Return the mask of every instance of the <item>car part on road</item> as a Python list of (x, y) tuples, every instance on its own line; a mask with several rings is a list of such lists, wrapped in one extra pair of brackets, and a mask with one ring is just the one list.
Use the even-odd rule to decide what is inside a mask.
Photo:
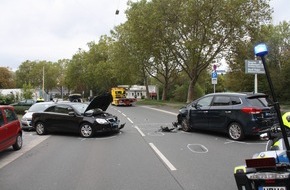
[(177, 132), (177, 131), (182, 129), (182, 127), (176, 122), (172, 122), (172, 126), (174, 126), (170, 128), (167, 126), (160, 126), (160, 127), (159, 131), (162, 132)]

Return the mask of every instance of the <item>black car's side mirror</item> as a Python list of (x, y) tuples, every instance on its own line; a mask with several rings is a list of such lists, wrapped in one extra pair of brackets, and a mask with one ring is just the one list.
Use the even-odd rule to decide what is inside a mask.
[(201, 106), (197, 103), (196, 102), (192, 104), (192, 107), (196, 108), (194, 109), (199, 109)]

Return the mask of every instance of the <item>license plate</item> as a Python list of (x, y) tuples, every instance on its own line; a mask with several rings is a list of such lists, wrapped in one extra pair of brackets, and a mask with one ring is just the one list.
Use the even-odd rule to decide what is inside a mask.
[(274, 187), (259, 187), (259, 190), (286, 190), (286, 187), (276, 187), (272, 186)]

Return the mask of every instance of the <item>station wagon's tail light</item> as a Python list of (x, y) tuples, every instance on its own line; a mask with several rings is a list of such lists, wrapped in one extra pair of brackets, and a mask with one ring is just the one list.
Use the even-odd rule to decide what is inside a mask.
[(262, 111), (262, 109), (251, 107), (244, 107), (243, 109), (242, 107), (242, 112), (250, 114), (260, 114)]

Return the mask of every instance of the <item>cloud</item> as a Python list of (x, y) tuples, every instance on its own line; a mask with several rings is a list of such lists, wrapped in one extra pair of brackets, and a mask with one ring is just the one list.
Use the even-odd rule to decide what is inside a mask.
[[(87, 49), (87, 43), (93, 41), (97, 41), (101, 35), (109, 35), (111, 30), (116, 26), (126, 21), (125, 11), (127, 8), (127, 0), (24, 0), (1, 0), (0, 13), (0, 67), (9, 67), (16, 70), (21, 63), (27, 60), (38, 60), (55, 61), (66, 58), (69, 59), (77, 52), (79, 48), (83, 49)], [(270, 3), (274, 8), (274, 15), (275, 23), (281, 20), (290, 20), (290, 13), (288, 10), (288, 0), (274, 0)], [(120, 10), (119, 15), (115, 15), (116, 9)]]
[(274, 0), (270, 2), (271, 7), (275, 8), (274, 9), (273, 16), (273, 24), (279, 24), (279, 22), (284, 21), (290, 22), (290, 18), (289, 5), (289, 0)]
[[(0, 23), (1, 27), (0, 34), (0, 66), (8, 66), (15, 69), (25, 60), (39, 60), (56, 61), (63, 58), (71, 58), (76, 53), (79, 48), (85, 49), (88, 42), (95, 41), (102, 35), (109, 34), (111, 29), (115, 26), (126, 20), (124, 12), (126, 8), (126, 2), (123, 2), (122, 7), (119, 7), (119, 0), (40, 0), (28, 0), (24, 1), (20, 0), (2, 0), (0, 8)], [(115, 11), (120, 8), (124, 10), (118, 15), (115, 15)]]

